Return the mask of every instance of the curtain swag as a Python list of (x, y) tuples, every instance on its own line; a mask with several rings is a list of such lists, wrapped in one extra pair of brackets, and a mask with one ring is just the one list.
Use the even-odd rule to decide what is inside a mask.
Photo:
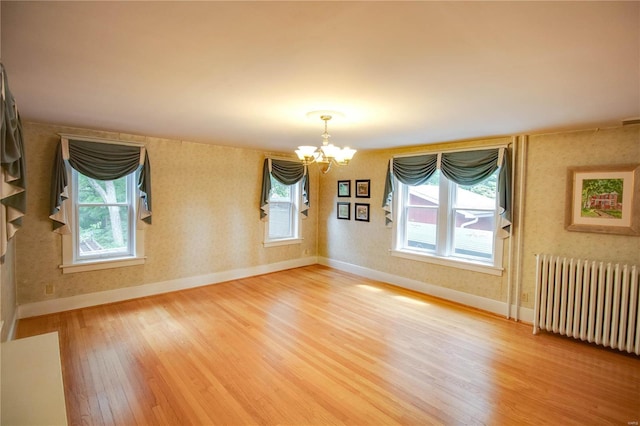
[(26, 210), (26, 165), (21, 120), (15, 100), (9, 88), (8, 79), (4, 66), (0, 63), (1, 119), (0, 136), (0, 149), (2, 181), (0, 187), (0, 261), (4, 261), (4, 257), (8, 246), (8, 242), (22, 225), (22, 219)]
[(151, 225), (151, 194), (150, 163), (145, 147), (104, 142), (93, 142), (77, 139), (69, 139), (63, 136), (58, 147), (54, 161), (51, 185), (50, 200), (50, 218), (53, 222), (53, 230), (59, 233), (70, 233), (68, 226), (68, 211), (67, 201), (69, 197), (66, 164), (81, 173), (91, 178), (101, 180), (115, 180), (140, 170), (137, 186), (139, 190), (139, 199), (138, 218)]
[(271, 176), (283, 184), (288, 185), (294, 184), (302, 180), (302, 190), (303, 204), (301, 212), (304, 216), (308, 216), (309, 202), (309, 181), (306, 167), (299, 162), (266, 158), (263, 165), (263, 176), (260, 203), (260, 218), (265, 219), (269, 212), (269, 199), (271, 188)]
[(473, 185), (483, 181), (500, 168), (498, 182), (500, 225), (500, 230), (498, 235), (502, 238), (509, 236), (511, 221), (511, 168), (508, 149), (504, 148), (440, 153), (393, 158), (389, 162), (386, 178), (382, 206), (385, 211), (385, 220), (387, 225), (391, 224), (391, 204), (394, 187), (394, 179), (408, 185), (420, 185), (424, 183), (439, 169), (444, 176), (456, 183), (462, 185)]

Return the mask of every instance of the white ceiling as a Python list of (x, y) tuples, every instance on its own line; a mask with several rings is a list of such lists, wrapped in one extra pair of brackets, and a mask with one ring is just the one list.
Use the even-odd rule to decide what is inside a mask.
[(1, 2), (1, 55), (23, 120), (35, 121), (277, 151), (288, 151), (299, 145), (321, 143), (322, 120), (305, 116), (311, 110), (336, 110), (345, 114), (328, 123), (333, 143), (364, 149), (414, 145), (471, 138), (616, 125), (623, 119), (640, 116), (640, 2), (132, 2)]

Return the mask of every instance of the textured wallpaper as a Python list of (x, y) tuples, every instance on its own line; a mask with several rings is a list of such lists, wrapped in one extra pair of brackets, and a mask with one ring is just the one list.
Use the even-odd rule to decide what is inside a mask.
[[(530, 136), (527, 155), (527, 164), (524, 219), (523, 223), (524, 235), (523, 256), (522, 260), (523, 270), (522, 279), (523, 291), (533, 295), (535, 278), (535, 254), (544, 253), (587, 259), (626, 263), (640, 265), (640, 237), (568, 231), (564, 229), (568, 167), (624, 164), (640, 164), (640, 125), (617, 128), (592, 130), (534, 136)], [(529, 296), (529, 302), (522, 305), (533, 308), (533, 299)]]
[[(0, 308), (0, 319), (3, 323), (0, 339), (3, 342), (7, 340), (15, 314), (16, 308), (16, 288), (15, 265), (15, 237), (9, 240), (5, 256), (4, 261), (0, 266), (0, 297), (1, 301)], [(18, 233), (22, 232), (19, 229)]]
[[(262, 176), (263, 152), (182, 141), (69, 128), (26, 122), (24, 127), (28, 165), (28, 209), (23, 228), (17, 237), (17, 274), (19, 304), (196, 276), (246, 267), (262, 265), (316, 255), (318, 180), (317, 173), (311, 174), (311, 207), (309, 217), (302, 222), (304, 240), (302, 244), (266, 248), (262, 246), (264, 224), (259, 219), (258, 203)], [(48, 217), (50, 180), (54, 153), (59, 139), (56, 133), (68, 133), (96, 137), (144, 142), (151, 162), (153, 193), (153, 224), (146, 227), (145, 238), (146, 261), (144, 265), (63, 275), (59, 267), (61, 260), (60, 236), (52, 232)], [(45, 295), (45, 284), (54, 284), (54, 295)]]
[[(385, 226), (384, 213), (381, 207), (387, 167), (390, 158), (395, 155), (447, 149), (506, 144), (511, 142), (511, 138), (496, 139), (457, 143), (432, 145), (407, 149), (367, 151), (358, 152), (348, 167), (335, 168), (328, 174), (320, 177), (321, 198), (319, 214), (319, 255), (367, 268), (496, 300), (506, 300), (506, 273), (501, 277), (440, 265), (411, 260), (392, 256), (390, 252), (392, 241), (392, 229)], [(353, 204), (357, 203), (370, 203), (370, 222), (353, 221)], [(370, 189), (371, 199), (355, 198), (353, 186), (358, 179), (371, 179)], [(352, 219), (349, 221), (336, 219), (336, 205), (338, 201), (352, 202)], [(337, 180), (351, 180), (352, 194), (351, 199), (337, 198)]]
[[(16, 237), (16, 274), (19, 304), (188, 277), (316, 255), (499, 301), (506, 301), (508, 274), (514, 275), (515, 267), (508, 266), (507, 243), (503, 260), (505, 272), (501, 277), (390, 256), (392, 230), (385, 226), (381, 205), (387, 162), (395, 154), (509, 143), (511, 138), (471, 141), (392, 150), (360, 151), (348, 167), (334, 167), (327, 175), (319, 175), (316, 167), (311, 167), (311, 208), (309, 218), (303, 221), (304, 244), (269, 248), (262, 247), (263, 223), (259, 221), (258, 202), (264, 152), (181, 141), (68, 128), (26, 122), (25, 129), (28, 166), (28, 208), (23, 227)], [(58, 267), (61, 261), (60, 237), (52, 232), (48, 218), (49, 188), (52, 162), (59, 132), (107, 138), (129, 139), (145, 143), (151, 159), (154, 203), (153, 225), (146, 227), (146, 265), (63, 275)], [(567, 168), (575, 166), (640, 163), (640, 125), (627, 127), (530, 136), (527, 151), (525, 191), (515, 197), (524, 196), (523, 223), (514, 230), (523, 234), (522, 256), (511, 263), (521, 262), (521, 292), (529, 298), (522, 306), (533, 308), (533, 286), (535, 270), (534, 253), (547, 253), (640, 264), (640, 238), (565, 231), (564, 221)], [(337, 180), (371, 179), (371, 198), (337, 199)], [(370, 203), (370, 222), (353, 221), (337, 220), (336, 201), (361, 202)], [(44, 295), (45, 284), (54, 284), (54, 295)]]
[[(513, 277), (513, 297), (515, 298), (515, 266), (519, 259), (513, 258), (513, 267), (508, 266), (508, 245), (505, 239), (503, 261), (505, 271), (502, 277), (495, 276), (391, 256), (392, 230), (385, 227), (381, 206), (387, 163), (393, 155), (432, 150), (461, 148), (486, 144), (510, 143), (510, 138), (435, 145), (394, 150), (359, 152), (349, 166), (333, 170), (329, 175), (320, 176), (321, 200), (319, 214), (319, 255), (332, 259), (411, 279), (500, 301), (506, 302), (508, 273)], [(640, 265), (640, 237), (571, 232), (564, 229), (565, 200), (567, 168), (575, 166), (640, 163), (640, 125), (616, 128), (531, 136), (528, 143), (525, 188), (522, 194), (518, 193), (518, 169), (514, 173), (516, 180), (516, 198), (524, 197), (523, 224), (514, 227), (514, 235), (521, 231), (523, 244), (521, 263), (521, 292), (527, 300), (522, 302), (523, 307), (533, 308), (535, 269), (535, 253), (547, 253), (629, 263)], [(336, 218), (336, 201), (371, 202), (371, 223), (340, 220)], [(337, 180), (352, 180), (352, 186), (355, 179), (371, 179), (371, 200), (336, 198)]]

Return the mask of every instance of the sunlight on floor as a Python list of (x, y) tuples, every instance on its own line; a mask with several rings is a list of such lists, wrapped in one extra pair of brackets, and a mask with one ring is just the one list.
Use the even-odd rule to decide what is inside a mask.
[(363, 284), (358, 284), (357, 286), (361, 288), (365, 289), (369, 291), (376, 292), (382, 292), (383, 290), (379, 288), (376, 287)]
[(391, 296), (396, 299), (401, 301), (406, 302), (417, 305), (426, 306), (431, 306), (430, 304), (423, 301), (405, 296), (399, 295), (398, 295)]

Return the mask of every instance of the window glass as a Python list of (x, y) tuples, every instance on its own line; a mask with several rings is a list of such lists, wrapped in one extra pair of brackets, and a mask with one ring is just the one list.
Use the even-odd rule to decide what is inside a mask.
[(495, 171), (489, 178), (479, 184), (465, 186), (456, 184), (445, 177), (438, 170), (425, 184), (416, 186), (399, 184), (398, 217), (396, 222), (396, 250), (443, 258), (452, 258), (464, 261), (477, 262), (493, 265), (496, 261), (496, 241), (495, 234), (497, 207), (497, 181), (499, 170)]
[(131, 184), (134, 174), (115, 180), (105, 181), (90, 178), (77, 171), (73, 170), (76, 184), (75, 188), (76, 210), (76, 225), (73, 229), (76, 233), (76, 246), (74, 251), (78, 260), (97, 257), (101, 258), (118, 257), (132, 254), (133, 248), (132, 240), (133, 212)]
[(439, 170), (424, 184), (417, 186), (408, 186), (406, 217), (406, 247), (431, 250), (436, 250), (437, 232), (437, 227), (439, 207)]
[(271, 177), (271, 190), (269, 202), (268, 229), (267, 236), (267, 240), (289, 239), (298, 238), (297, 204), (298, 188), (299, 184), (290, 185), (286, 185)]

